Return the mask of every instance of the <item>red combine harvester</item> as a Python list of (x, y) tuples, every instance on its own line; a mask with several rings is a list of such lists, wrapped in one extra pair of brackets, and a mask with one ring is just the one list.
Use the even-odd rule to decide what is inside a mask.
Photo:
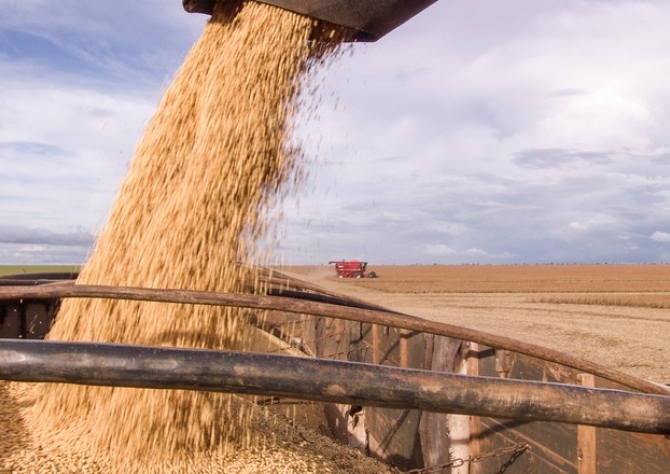
[(365, 272), (366, 270), (367, 262), (353, 261), (341, 261), (330, 261), (329, 264), (335, 264), (335, 270), (339, 278), (363, 278), (366, 276)]

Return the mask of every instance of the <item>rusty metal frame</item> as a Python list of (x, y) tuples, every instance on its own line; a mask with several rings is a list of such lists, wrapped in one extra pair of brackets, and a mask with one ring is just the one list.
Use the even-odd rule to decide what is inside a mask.
[(296, 398), (323, 402), (422, 410), (432, 412), (450, 413), (536, 421), (554, 421), (645, 433), (670, 434), (670, 396), (650, 395), (613, 390), (593, 389), (570, 385), (483, 377), (475, 377), (370, 364), (261, 353), (186, 349), (95, 343), (44, 341), (6, 340), (0, 342), (0, 379), (28, 382), (49, 382), (144, 388), (227, 392), (243, 394)]
[[(417, 317), (392, 311), (336, 296), (322, 295), (324, 302), (277, 296), (173, 290), (85, 285), (75, 285), (63, 283), (33, 287), (0, 287), (0, 300), (7, 300), (27, 298), (101, 298), (193, 304), (243, 307), (252, 309), (284, 311), (290, 313), (306, 314), (364, 322), (403, 329), (456, 338), (535, 357), (539, 359), (564, 365), (617, 383), (634, 390), (652, 394), (670, 395), (670, 388), (588, 361), (555, 350), (505, 337), (458, 326), (427, 320)], [(282, 289), (276, 289), (276, 294), (282, 294)], [(339, 301), (346, 302), (346, 306), (339, 305)], [(308, 284), (304, 288), (314, 288)], [(282, 284), (288, 284), (285, 279)]]

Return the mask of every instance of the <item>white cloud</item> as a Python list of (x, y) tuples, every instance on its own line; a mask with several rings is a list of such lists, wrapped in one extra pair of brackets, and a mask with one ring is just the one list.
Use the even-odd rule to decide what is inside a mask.
[(489, 255), (488, 252), (478, 248), (469, 248), (465, 253), (470, 255), (483, 256), (487, 256)]
[(75, 225), (94, 230), (101, 225), (132, 155), (134, 146), (155, 105), (151, 100), (129, 94), (107, 94), (83, 88), (69, 88), (45, 84), (40, 81), (6, 82), (0, 79), (0, 86), (7, 94), (0, 112), (0, 177), (3, 181), (3, 208), (0, 212), (0, 220), (17, 224), (49, 226), (62, 229)]
[(450, 222), (434, 221), (436, 222), (431, 222), (424, 228), (427, 230), (433, 230), (439, 233), (452, 236), (459, 236), (464, 234), (467, 230), (467, 226), (463, 224)]
[(583, 231), (592, 230), (595, 228), (601, 228), (609, 226), (617, 222), (616, 218), (606, 215), (598, 215), (592, 216), (579, 221), (574, 221), (569, 224), (569, 228), (573, 230), (579, 231)]
[(457, 251), (446, 245), (442, 244), (430, 244), (423, 247), (422, 250), (424, 254), (429, 256), (436, 257), (442, 257), (454, 255), (458, 253)]
[(666, 243), (670, 242), (670, 233), (658, 231), (655, 231), (650, 237), (652, 241), (663, 243)]

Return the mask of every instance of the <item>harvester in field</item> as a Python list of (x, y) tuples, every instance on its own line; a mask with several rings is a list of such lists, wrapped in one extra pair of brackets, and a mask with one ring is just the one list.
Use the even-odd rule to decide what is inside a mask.
[(338, 278), (362, 278), (366, 277), (367, 262), (362, 262), (357, 260), (347, 261), (344, 260), (340, 261), (330, 261), (328, 265), (333, 264)]

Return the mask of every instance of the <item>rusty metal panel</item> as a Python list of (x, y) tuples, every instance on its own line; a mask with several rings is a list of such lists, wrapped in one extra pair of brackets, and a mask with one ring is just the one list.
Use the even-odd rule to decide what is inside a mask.
[(375, 456), (388, 462), (392, 465), (403, 470), (419, 467), (423, 467), (422, 453), (419, 432), (419, 423), (421, 412), (416, 410), (386, 409), (367, 407), (365, 416), (366, 428), (369, 432), (369, 449)]
[[(369, 451), (377, 457), (384, 460), (401, 469), (412, 469), (446, 463), (449, 457), (446, 418), (443, 414), (423, 413), (417, 410), (404, 410), (367, 407), (365, 411), (365, 426), (369, 434)], [(361, 340), (358, 345), (367, 349), (357, 353), (363, 356), (362, 361), (402, 367), (449, 372), (453, 372), (454, 360), (461, 342), (448, 338), (438, 337), (385, 326), (357, 323), (360, 328)]]
[[(479, 418), (479, 433), (475, 441), (481, 454), (491, 453), (498, 449), (519, 444), (530, 444), (531, 449), (523, 453), (505, 472), (520, 473), (578, 474), (578, 454), (577, 425), (558, 423)], [(596, 428), (596, 458), (597, 472), (611, 474), (627, 474), (631, 472), (641, 472), (657, 474), (670, 472), (670, 440), (661, 435), (640, 434), (601, 428)], [(507, 369), (509, 378), (572, 384), (578, 384), (578, 372), (570, 368), (519, 354), (511, 353), (504, 355), (489, 348), (481, 347), (477, 355), (479, 375), (497, 377)], [(472, 464), (471, 474), (497, 472), (511, 455), (489, 457)], [(618, 385), (596, 378), (596, 388), (625, 389)]]
[(21, 338), (24, 334), (24, 321), (22, 304), (18, 303), (9, 302), (0, 306), (3, 308), (0, 314), (1, 318), (0, 323), (0, 338)]
[[(58, 305), (58, 300), (53, 299), (39, 300), (20, 300), (10, 300), (0, 301), (0, 338), (18, 338), (43, 339), (48, 332), (54, 320)], [(5, 279), (4, 283), (11, 280)]]
[(347, 360), (349, 351), (349, 330), (347, 324), (343, 321), (332, 318), (317, 318), (315, 322), (315, 332), (316, 336), (315, 347), (315, 353), (317, 357), (342, 360)]
[[(667, 474), (670, 470), (670, 440), (668, 436), (626, 432), (602, 428), (597, 428), (596, 433), (596, 458), (597, 472), (602, 473), (623, 474), (633, 472), (643, 472), (651, 474)], [(596, 388), (623, 389), (615, 383), (596, 377), (595, 384)]]
[(352, 362), (364, 362), (366, 359), (367, 348), (364, 342), (363, 331), (363, 324), (355, 321), (348, 321), (348, 337), (349, 345), (348, 360)]
[[(446, 465), (450, 460), (450, 440), (448, 430), (448, 423), (447, 414), (422, 412), (419, 425), (419, 429), (422, 452), (422, 459), (423, 467), (429, 467)], [(456, 353), (460, 345), (460, 341), (445, 337), (425, 334), (425, 349), (424, 360), (425, 367), (433, 371), (444, 372), (453, 372)]]
[(426, 342), (423, 334), (412, 331), (407, 331), (392, 327), (361, 323), (362, 342), (367, 348), (365, 362), (400, 367), (426, 369), (425, 352)]
[[(533, 447), (517, 459), (509, 468), (507, 472), (548, 473), (577, 473), (577, 426), (557, 423), (480, 418), (480, 425), (477, 442), (481, 454), (493, 452), (498, 449), (519, 444), (529, 444)], [(506, 351), (498, 351), (480, 346), (479, 357), (479, 375), (483, 376), (498, 377), (503, 376), (515, 379), (530, 380), (541, 380), (549, 382), (576, 383), (576, 373), (564, 370), (564, 367)], [(499, 469), (511, 456), (494, 456), (484, 459), (476, 465), (475, 472), (491, 472)]]
[(650, 474), (667, 474), (670, 470), (670, 439), (664, 436), (622, 432), (614, 430), (602, 429), (596, 429), (596, 458), (597, 472), (604, 473), (621, 474), (635, 472), (642, 472)]
[(48, 332), (52, 324), (54, 317), (55, 309), (54, 305), (42, 302), (37, 303), (29, 303), (25, 304), (25, 337), (29, 339), (44, 339)]

